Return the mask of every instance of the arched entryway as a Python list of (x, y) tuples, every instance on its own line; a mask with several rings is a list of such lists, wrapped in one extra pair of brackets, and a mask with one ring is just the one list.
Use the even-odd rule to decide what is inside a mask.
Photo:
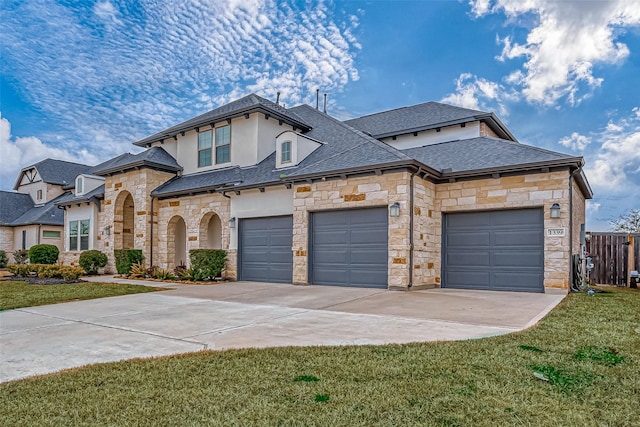
[(122, 191), (117, 197), (115, 202), (114, 221), (114, 249), (134, 249), (135, 223), (135, 206), (133, 196), (127, 191)]
[(187, 265), (187, 253), (186, 249), (187, 245), (187, 241), (186, 224), (183, 218), (179, 216), (173, 216), (168, 224), (167, 235), (167, 259), (169, 264), (169, 268), (174, 268), (180, 265)]
[(222, 225), (220, 217), (215, 212), (210, 212), (203, 217), (200, 223), (200, 248), (207, 249), (222, 249)]

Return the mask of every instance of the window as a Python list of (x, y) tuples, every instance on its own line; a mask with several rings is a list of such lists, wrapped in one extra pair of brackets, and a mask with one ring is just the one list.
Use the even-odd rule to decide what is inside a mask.
[(82, 176), (78, 176), (76, 180), (76, 194), (79, 195), (83, 194), (83, 178)]
[(292, 142), (290, 141), (286, 141), (282, 143), (281, 148), (281, 161), (282, 163), (286, 163), (291, 162), (291, 146)]
[(69, 221), (69, 251), (83, 251), (89, 249), (89, 230), (90, 220), (82, 220), (78, 221)]
[(59, 238), (61, 234), (60, 231), (47, 230), (43, 230), (42, 235), (43, 238)]
[(43, 192), (40, 188), (38, 191), (37, 189), (37, 200), (40, 201), (42, 200)]
[(212, 130), (202, 132), (198, 133), (198, 167), (204, 167), (212, 165)]
[(216, 164), (226, 163), (230, 162), (230, 124), (222, 127), (216, 128), (216, 139), (215, 143), (216, 147)]

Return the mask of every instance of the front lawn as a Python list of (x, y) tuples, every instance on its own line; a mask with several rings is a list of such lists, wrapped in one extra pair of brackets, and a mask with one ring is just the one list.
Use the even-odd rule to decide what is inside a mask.
[(640, 292), (626, 289), (610, 289), (608, 293), (593, 296), (572, 294), (535, 328), (520, 333), (472, 341), (402, 345), (347, 347), (283, 348), (214, 352), (105, 364), (0, 385), (0, 417), (10, 426), (65, 425), (204, 425), (231, 425), (404, 426), (417, 425), (440, 426), (640, 426)]
[(156, 291), (162, 289), (138, 285), (117, 284), (84, 282), (66, 284), (44, 285), (27, 284), (23, 281), (0, 281), (0, 311), (17, 308), (44, 305), (77, 300), (84, 300), (123, 295)]

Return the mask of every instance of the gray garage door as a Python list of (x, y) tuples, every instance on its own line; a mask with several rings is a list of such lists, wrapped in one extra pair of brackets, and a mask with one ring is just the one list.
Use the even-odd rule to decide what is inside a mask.
[(310, 280), (312, 284), (365, 287), (387, 288), (388, 254), (388, 216), (386, 208), (380, 208), (319, 212), (311, 214), (311, 233)]
[(241, 219), (239, 223), (239, 276), (240, 280), (288, 283), (292, 283), (292, 216), (282, 216), (280, 217), (272, 217)]
[(543, 292), (544, 256), (543, 209), (524, 209), (499, 211), (464, 213), (453, 213), (444, 215), (443, 264), (443, 287), (450, 288), (537, 292)]

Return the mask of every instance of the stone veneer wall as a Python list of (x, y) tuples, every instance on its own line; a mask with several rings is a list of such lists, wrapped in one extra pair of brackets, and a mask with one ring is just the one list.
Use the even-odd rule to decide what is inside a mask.
[[(221, 247), (228, 252), (227, 266), (222, 275), (232, 278), (236, 278), (236, 265), (234, 255), (230, 254), (228, 250), (230, 238), (230, 231), (226, 225), (230, 217), (230, 200), (218, 193), (201, 195), (155, 201), (158, 206), (157, 221), (154, 232), (158, 243), (158, 250), (154, 256), (154, 263), (163, 268), (175, 268), (174, 262), (169, 256), (171, 252), (168, 246), (170, 232), (168, 223), (176, 216), (181, 216), (186, 225), (186, 244), (187, 258), (190, 250), (207, 247), (204, 239), (209, 221), (213, 213), (219, 217), (222, 225)], [(189, 265), (189, 259), (186, 264)]]
[(14, 232), (12, 227), (0, 227), (0, 250), (4, 250), (10, 263), (13, 262), (14, 242)]
[[(142, 249), (147, 264), (149, 263), (152, 244), (153, 244), (154, 257), (157, 252), (157, 239), (155, 235), (152, 243), (150, 236), (151, 191), (174, 176), (174, 174), (145, 168), (143, 169), (110, 176), (105, 178), (105, 195), (99, 215), (97, 241), (95, 247), (108, 255), (109, 259), (108, 271), (115, 271), (114, 256), (113, 251), (120, 248), (114, 248), (114, 238), (116, 231), (115, 222), (122, 219), (122, 206), (116, 206), (116, 200), (121, 202), (124, 198), (118, 199), (118, 195), (125, 191), (131, 193), (134, 201), (134, 249)], [(154, 233), (158, 223), (157, 217), (158, 203), (156, 199), (154, 207)], [(107, 226), (111, 227), (111, 232), (108, 234), (104, 231)]]
[(485, 123), (481, 122), (480, 125), (480, 129), (479, 136), (482, 137), (488, 136), (490, 137), (499, 138), (497, 134)]
[(414, 179), (414, 260), (413, 289), (433, 287), (439, 283), (439, 270), (436, 268), (439, 255), (441, 232), (439, 225), (439, 216), (435, 211), (435, 201), (436, 186), (434, 183), (424, 180), (416, 176)]
[(389, 218), (389, 243), (388, 280), (389, 288), (407, 289), (409, 282), (408, 266), (409, 248), (409, 172), (399, 172), (386, 174), (316, 182), (309, 184), (301, 184), (294, 186), (293, 239), (293, 283), (298, 284), (308, 284), (308, 236), (309, 212), (322, 210), (373, 207), (387, 207), (395, 202), (400, 202), (400, 217)]
[[(569, 238), (569, 171), (554, 172), (486, 179), (440, 184), (436, 187), (435, 211), (435, 229), (440, 230), (442, 226), (442, 213), (451, 212), (532, 207), (544, 207), (544, 228), (566, 228), (566, 237), (546, 237), (545, 231), (544, 252), (544, 287), (568, 288), (569, 280), (570, 243)], [(550, 219), (549, 209), (554, 202), (561, 206), (561, 219)], [(441, 273), (441, 253), (436, 262), (438, 280)]]
[(585, 198), (574, 180), (572, 198), (573, 220), (573, 241), (572, 254), (581, 254), (580, 234), (581, 230), (581, 224), (585, 224), (586, 220), (586, 209)]

